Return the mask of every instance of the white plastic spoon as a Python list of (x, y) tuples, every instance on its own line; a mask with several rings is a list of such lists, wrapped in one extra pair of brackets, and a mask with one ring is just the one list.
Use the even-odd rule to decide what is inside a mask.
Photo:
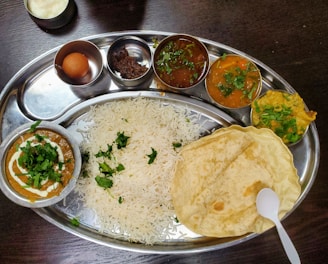
[(257, 210), (260, 215), (264, 217), (269, 219), (275, 223), (277, 230), (286, 253), (289, 259), (292, 264), (296, 264), (301, 263), (299, 256), (292, 242), (287, 233), (283, 227), (278, 217), (279, 208), (280, 204), (279, 198), (273, 190), (269, 188), (264, 188), (258, 193), (256, 201)]

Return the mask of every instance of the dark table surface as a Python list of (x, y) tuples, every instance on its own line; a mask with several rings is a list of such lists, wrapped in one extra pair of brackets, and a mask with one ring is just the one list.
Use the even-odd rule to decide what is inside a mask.
[[(328, 201), (327, 197), (328, 181), (327, 172), (328, 128), (326, 116), (328, 95), (328, 0), (310, 1), (255, 1), (234, 1), (212, 0), (168, 1), (124, 0), (118, 1), (92, 0), (77, 0), (78, 14), (70, 24), (59, 30), (48, 32), (40, 29), (30, 18), (24, 8), (23, 1), (17, 0), (0, 0), (0, 52), (1, 56), (0, 75), (0, 90), (25, 65), (39, 55), (68, 41), (101, 33), (129, 30), (153, 30), (186, 33), (222, 43), (242, 51), (258, 59), (273, 69), (295, 88), (304, 99), (309, 108), (318, 111), (316, 123), (320, 138), (321, 152), (321, 163), (314, 185), (302, 203), (283, 223), (293, 241), (303, 263), (328, 263)], [(0, 193), (0, 263), (288, 263), (275, 228), (251, 240), (233, 247), (215, 251), (190, 255), (150, 255), (113, 249), (90, 242), (68, 233), (49, 223), (29, 209), (17, 206)]]

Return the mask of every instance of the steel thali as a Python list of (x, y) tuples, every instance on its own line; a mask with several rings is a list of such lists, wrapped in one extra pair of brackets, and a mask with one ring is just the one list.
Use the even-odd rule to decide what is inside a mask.
[[(8, 83), (3, 89), (0, 95), (1, 106), (0, 115), (1, 142), (11, 131), (20, 125), (33, 120), (48, 120), (66, 127), (72, 133), (76, 133), (79, 121), (91, 106), (117, 100), (142, 96), (178, 106), (187, 107), (200, 116), (200, 120), (207, 120), (209, 130), (234, 124), (249, 125), (249, 108), (242, 111), (224, 111), (211, 104), (203, 83), (194, 88), (183, 93), (174, 93), (158, 90), (155, 79), (148, 88), (131, 90), (119, 89), (110, 79), (108, 73), (104, 73), (101, 80), (95, 84), (93, 92), (85, 94), (79, 94), (57, 78), (53, 65), (53, 60), (58, 48), (56, 48), (36, 58), (19, 71)], [(72, 225), (70, 219), (78, 213), (79, 205), (74, 206), (75, 197), (73, 192), (65, 201), (49, 207), (33, 210), (38, 214), (51, 223), (70, 233), (99, 244), (115, 248), (146, 253), (172, 254), (193, 253), (220, 249), (236, 245), (257, 236), (257, 234), (251, 234), (240, 237), (228, 238), (211, 238), (191, 235), (184, 238), (173, 238), (151, 246), (137, 243), (131, 243), (121, 237), (116, 237), (110, 234), (102, 234), (98, 232), (91, 215), (77, 227)], [(287, 216), (302, 202), (311, 188), (316, 176), (319, 164), (320, 148), (318, 134), (315, 124), (312, 123), (302, 141), (290, 149), (294, 157), (294, 162), (299, 174), (302, 188), (301, 194), (293, 210), (289, 212)], [(205, 39), (199, 39), (208, 47), (211, 62), (224, 53), (235, 53), (246, 57), (255, 62), (261, 72), (263, 79), (263, 92), (269, 89), (278, 89), (292, 92), (295, 91), (284, 79), (270, 68), (259, 61), (240, 51), (225, 45)], [(98, 46), (105, 60), (106, 52), (111, 43), (119, 37), (127, 35), (137, 36), (145, 40), (153, 50), (154, 39), (160, 40), (173, 33), (152, 31), (125, 31), (98, 35), (85, 38)]]

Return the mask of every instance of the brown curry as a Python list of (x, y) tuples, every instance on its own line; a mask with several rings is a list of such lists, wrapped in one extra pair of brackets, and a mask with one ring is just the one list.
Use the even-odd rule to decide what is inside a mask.
[[(32, 201), (39, 199), (44, 199), (59, 195), (64, 188), (69, 182), (72, 177), (75, 162), (72, 148), (66, 138), (55, 132), (47, 129), (37, 129), (33, 132), (27, 132), (15, 141), (10, 148), (6, 156), (6, 174), (9, 182), (13, 189), (21, 195)], [(51, 170), (51, 173), (45, 170), (43, 174), (41, 173), (43, 168), (37, 172), (37, 168), (41, 167), (45, 167), (46, 163)], [(55, 161), (50, 161), (45, 150), (47, 148), (52, 155)], [(38, 161), (30, 167), (28, 167), (26, 161), (30, 162), (34, 159)], [(58, 177), (54, 180), (52, 174)], [(38, 180), (40, 178), (43, 180)]]

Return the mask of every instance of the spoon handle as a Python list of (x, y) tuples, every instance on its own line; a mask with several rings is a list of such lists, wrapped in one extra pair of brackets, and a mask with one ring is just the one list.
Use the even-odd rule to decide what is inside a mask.
[(300, 264), (301, 262), (298, 254), (290, 238), (284, 228), (280, 222), (281, 221), (277, 221), (276, 223), (276, 227), (281, 241), (283, 245), (285, 251), (289, 259), (292, 264)]

